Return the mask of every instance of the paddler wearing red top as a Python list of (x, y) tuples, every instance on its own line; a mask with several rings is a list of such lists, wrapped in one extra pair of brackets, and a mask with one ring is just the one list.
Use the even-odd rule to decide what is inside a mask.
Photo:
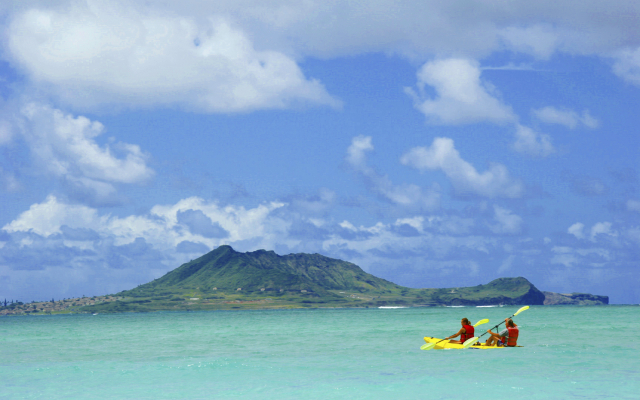
[(450, 340), (450, 343), (464, 343), (468, 339), (474, 337), (474, 327), (470, 323), (470, 322), (467, 318), (463, 318), (461, 321), (462, 328), (454, 335), (450, 336), (444, 339), (451, 339), (460, 336), (460, 340)]
[(519, 330), (517, 325), (511, 319), (508, 318), (504, 320), (507, 328), (498, 333), (495, 333), (490, 330), (487, 331), (492, 336), (486, 341), (486, 345), (491, 346), (495, 344), (509, 347), (513, 347), (517, 346), (517, 341), (519, 334)]

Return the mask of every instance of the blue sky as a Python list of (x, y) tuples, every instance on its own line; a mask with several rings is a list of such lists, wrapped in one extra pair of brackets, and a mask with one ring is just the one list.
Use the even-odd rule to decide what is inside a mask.
[(0, 6), (0, 228), (0, 297), (25, 301), (113, 293), (147, 282), (220, 245), (229, 244), (239, 251), (273, 250), (280, 254), (317, 253), (354, 262), (370, 273), (410, 287), (452, 287), (482, 284), (501, 276), (524, 276), (542, 290), (607, 294), (613, 303), (639, 303), (640, 216), (638, 115), (640, 103), (640, 7), (636, 2), (540, 1), (533, 4), (511, 1), (407, 1), (399, 4), (389, 1), (245, 1), (198, 2), (41, 1), (7, 2)]

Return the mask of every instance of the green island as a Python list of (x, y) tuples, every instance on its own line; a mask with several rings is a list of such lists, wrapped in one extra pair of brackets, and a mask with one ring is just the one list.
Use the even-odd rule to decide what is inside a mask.
[(245, 253), (237, 252), (230, 246), (224, 245), (173, 270), (159, 278), (130, 290), (126, 290), (110, 296), (86, 297), (47, 302), (14, 303), (0, 307), (0, 315), (21, 314), (145, 312), (160, 311), (316, 308), (374, 307), (412, 307), (445, 306), (576, 304), (583, 305), (608, 304), (608, 297), (580, 293), (564, 294), (540, 291), (524, 277), (500, 278), (483, 285), (468, 287), (415, 289), (401, 286), (367, 273), (352, 263), (315, 254), (292, 254), (281, 256), (272, 251), (259, 250)]

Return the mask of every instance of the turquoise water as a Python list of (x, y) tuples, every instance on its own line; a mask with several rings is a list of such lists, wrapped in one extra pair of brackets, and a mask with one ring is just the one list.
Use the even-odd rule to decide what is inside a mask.
[(526, 347), (488, 351), (470, 350), (420, 350), (423, 335), (443, 337), (457, 332), (462, 316), (475, 321), (490, 318), (491, 323), (477, 327), (480, 333), (514, 313), (520, 307), (482, 308), (345, 309), (327, 310), (236, 311), (99, 315), (37, 316), (0, 318), (0, 399), (351, 399), (497, 399), (509, 396), (532, 399), (638, 399), (640, 375), (636, 359), (639, 353), (640, 306), (549, 307), (533, 307), (514, 318), (521, 328), (519, 343)]

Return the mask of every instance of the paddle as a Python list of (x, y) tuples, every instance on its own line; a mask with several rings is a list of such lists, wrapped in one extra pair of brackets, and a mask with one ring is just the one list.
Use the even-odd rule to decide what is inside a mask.
[[(509, 318), (509, 319), (528, 309), (529, 309), (529, 306), (525, 306), (521, 308), (518, 311), (510, 317)], [(490, 329), (491, 330), (498, 328), (501, 324), (505, 322), (506, 321), (502, 321), (502, 322)], [(487, 334), (489, 332), (485, 332), (479, 337), (481, 337)]]
[(463, 348), (465, 348), (465, 349), (473, 345), (478, 339), (478, 337), (473, 337), (467, 340), (463, 343)]
[[(420, 347), (421, 350), (429, 350), (433, 348), (439, 343), (443, 341), (449, 339), (443, 339), (437, 342), (425, 344)], [(469, 346), (475, 342), (473, 341), (479, 339), (476, 337), (474, 337), (467, 340), (463, 343), (464, 348), (468, 348)], [(472, 326), (476, 327), (479, 325), (484, 324), (489, 322), (489, 319), (482, 319)], [(466, 344), (469, 343), (468, 345)]]

